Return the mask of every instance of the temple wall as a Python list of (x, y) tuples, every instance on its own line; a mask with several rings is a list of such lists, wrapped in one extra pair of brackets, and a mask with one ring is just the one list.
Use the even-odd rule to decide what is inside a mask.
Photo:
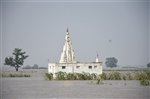
[(68, 73), (80, 73), (84, 72), (93, 73), (102, 74), (102, 63), (98, 62), (100, 63), (71, 63), (67, 64), (63, 63), (49, 63), (48, 68), (48, 73), (52, 73), (55, 74), (55, 73), (60, 71)]

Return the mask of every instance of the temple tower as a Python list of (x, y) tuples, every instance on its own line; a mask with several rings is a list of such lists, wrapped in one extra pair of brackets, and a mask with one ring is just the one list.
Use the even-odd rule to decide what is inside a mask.
[(76, 63), (74, 51), (72, 45), (71, 38), (70, 37), (68, 27), (66, 31), (65, 42), (63, 47), (63, 51), (62, 51), (59, 63)]

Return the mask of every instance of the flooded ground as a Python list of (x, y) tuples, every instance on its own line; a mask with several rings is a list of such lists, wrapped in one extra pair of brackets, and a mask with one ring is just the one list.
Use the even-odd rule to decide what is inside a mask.
[(144, 86), (140, 85), (139, 81), (132, 80), (128, 81), (118, 80), (120, 81), (115, 80), (111, 80), (103, 81), (104, 84), (97, 85), (95, 81), (87, 80), (89, 81), (82, 81), (78, 80), (74, 81), (67, 81), (69, 80), (63, 81), (55, 81), (57, 80), (50, 81), (46, 81), (43, 76), (45, 70), (40, 70), (36, 71), (30, 71), (30, 72), (32, 75), (32, 77), (26, 78), (1, 78), (0, 84), (2, 85), (0, 87), (1, 91), (1, 95), (0, 93), (1, 99), (47, 99), (54, 98), (52, 99), (65, 98), (77, 98), (84, 99), (82, 98), (95, 99), (141, 99), (150, 99), (150, 86)]

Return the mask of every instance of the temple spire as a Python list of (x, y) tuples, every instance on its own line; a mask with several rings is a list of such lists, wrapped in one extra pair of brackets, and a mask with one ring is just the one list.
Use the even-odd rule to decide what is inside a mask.
[(76, 63), (74, 52), (73, 47), (72, 49), (72, 44), (69, 33), (69, 29), (67, 27), (65, 39), (65, 43), (63, 47), (63, 51), (62, 51), (59, 63)]

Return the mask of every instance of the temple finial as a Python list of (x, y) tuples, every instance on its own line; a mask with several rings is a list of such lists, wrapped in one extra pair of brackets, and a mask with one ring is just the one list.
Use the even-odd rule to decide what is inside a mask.
[(68, 27), (67, 27), (66, 31), (68, 34), (69, 31)]

